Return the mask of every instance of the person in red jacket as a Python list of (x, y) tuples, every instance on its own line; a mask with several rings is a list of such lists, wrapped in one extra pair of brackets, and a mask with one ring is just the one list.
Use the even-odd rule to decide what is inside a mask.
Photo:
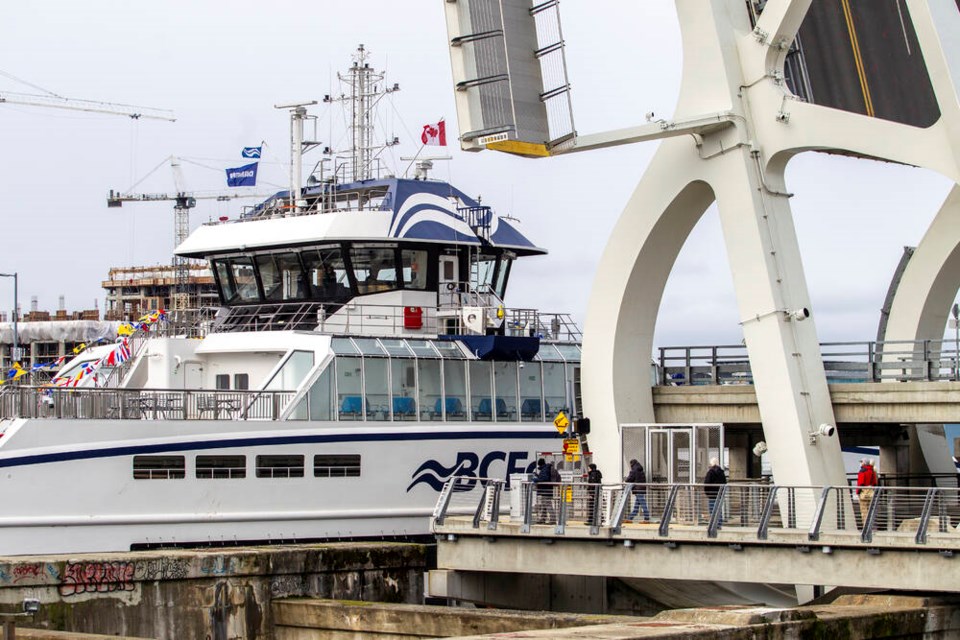
[(857, 488), (856, 492), (858, 496), (862, 522), (866, 522), (867, 517), (872, 500), (874, 496), (875, 488), (878, 484), (878, 479), (873, 465), (873, 461), (869, 459), (863, 459), (858, 473), (857, 482)]

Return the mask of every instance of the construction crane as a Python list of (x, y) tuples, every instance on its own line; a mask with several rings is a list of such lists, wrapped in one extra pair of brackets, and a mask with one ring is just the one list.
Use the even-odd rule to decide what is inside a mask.
[(169, 110), (125, 104), (66, 98), (52, 93), (48, 95), (0, 91), (0, 104), (7, 104), (73, 110), (95, 113), (101, 113), (126, 116), (135, 119), (143, 118), (164, 120), (172, 122), (176, 120), (173, 112)]
[[(122, 207), (124, 202), (143, 202), (174, 201), (174, 237), (175, 247), (183, 243), (189, 234), (189, 211), (196, 206), (197, 200), (209, 200), (226, 201), (245, 198), (267, 198), (270, 194), (231, 193), (225, 194), (192, 193), (184, 190), (182, 171), (179, 158), (172, 156), (156, 167), (154, 171), (168, 161), (174, 174), (175, 193), (126, 193), (110, 190), (106, 205), (111, 208)], [(189, 267), (190, 261), (186, 258), (173, 254), (174, 278), (174, 291), (171, 297), (172, 310), (181, 311), (191, 308), (191, 299), (189, 283)], [(144, 179), (154, 172), (152, 170)]]

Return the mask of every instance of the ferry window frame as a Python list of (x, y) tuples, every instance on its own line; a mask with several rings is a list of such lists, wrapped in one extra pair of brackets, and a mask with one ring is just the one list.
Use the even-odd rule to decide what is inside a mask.
[[(196, 479), (245, 479), (247, 474), (246, 463), (246, 455), (196, 455), (194, 463)], [(214, 460), (225, 464), (207, 465)], [(234, 466), (228, 466), (227, 462), (233, 462)], [(241, 467), (238, 463), (243, 462)]]
[[(318, 295), (312, 290), (307, 300), (313, 302), (343, 302), (357, 296), (356, 282), (352, 275), (352, 268), (349, 261), (348, 243), (329, 243), (320, 245), (302, 248), (298, 252), (307, 282), (310, 287), (314, 287), (310, 278), (310, 271), (307, 267), (308, 262), (305, 256), (309, 253), (317, 254), (320, 264), (326, 265), (330, 263), (335, 265), (338, 259), (347, 281), (343, 282), (335, 278), (334, 283), (335, 290), (333, 295)], [(322, 252), (335, 250), (339, 253), (339, 257), (335, 260), (328, 261), (323, 259)], [(345, 291), (340, 291), (341, 286)], [(319, 283), (316, 288), (320, 289)]]
[(315, 454), (313, 458), (314, 477), (319, 478), (330, 478), (361, 477), (362, 471), (362, 458), (360, 454)]
[(262, 454), (255, 457), (255, 477), (272, 479), (279, 478), (303, 478), (305, 471), (305, 456), (301, 454)]
[[(253, 254), (252, 258), (261, 283), (262, 301), (269, 304), (278, 304), (292, 302), (301, 302), (311, 299), (307, 292), (308, 284), (306, 272), (300, 251), (291, 249), (287, 250)], [(301, 293), (299, 297), (284, 297), (283, 292), (284, 287), (283, 276), (285, 271), (282, 267), (282, 261), (285, 259), (289, 261), (291, 257), (299, 272), (299, 277), (301, 284)], [(261, 271), (261, 264), (267, 260), (272, 261), (279, 277), (275, 290), (279, 291), (278, 297), (274, 298), (268, 297), (265, 286), (263, 286), (263, 275)]]
[[(149, 480), (186, 479), (186, 460), (184, 455), (134, 455), (132, 462), (133, 480)], [(156, 462), (158, 466), (151, 466), (145, 462)]]

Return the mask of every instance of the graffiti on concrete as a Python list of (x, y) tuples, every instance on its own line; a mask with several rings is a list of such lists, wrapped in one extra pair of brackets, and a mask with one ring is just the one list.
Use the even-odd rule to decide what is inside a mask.
[(279, 575), (272, 578), (270, 583), (271, 595), (275, 598), (304, 595), (310, 592), (308, 576), (288, 574), (290, 575)]
[(218, 556), (212, 559), (212, 562), (205, 562), (201, 569), (201, 573), (205, 575), (219, 576), (226, 575), (229, 569), (227, 559), (223, 556)]
[(138, 562), (135, 568), (135, 576), (137, 580), (143, 581), (166, 580), (177, 580), (186, 578), (188, 574), (189, 564), (185, 559), (179, 558), (168, 558), (164, 557)]
[(42, 563), (28, 563), (15, 565), (12, 572), (12, 583), (18, 583), (27, 579), (38, 579), (44, 577), (44, 567)]
[(135, 565), (130, 562), (68, 562), (65, 566), (63, 578), (58, 590), (62, 596), (67, 597), (87, 593), (105, 593), (134, 590), (134, 581)]

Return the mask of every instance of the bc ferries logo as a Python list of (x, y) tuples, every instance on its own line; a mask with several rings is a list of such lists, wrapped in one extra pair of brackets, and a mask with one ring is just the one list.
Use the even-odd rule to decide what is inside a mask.
[[(481, 458), (476, 452), (459, 452), (453, 465), (448, 467), (436, 460), (426, 460), (412, 475), (412, 483), (407, 487), (407, 492), (420, 484), (426, 484), (439, 493), (447, 480), (454, 476), (469, 478), (509, 477), (511, 475), (531, 472), (535, 464), (534, 456), (526, 451), (493, 451), (486, 454)], [(471, 491), (476, 483), (467, 481), (456, 485), (455, 491)], [(499, 473), (504, 466), (504, 474)]]

